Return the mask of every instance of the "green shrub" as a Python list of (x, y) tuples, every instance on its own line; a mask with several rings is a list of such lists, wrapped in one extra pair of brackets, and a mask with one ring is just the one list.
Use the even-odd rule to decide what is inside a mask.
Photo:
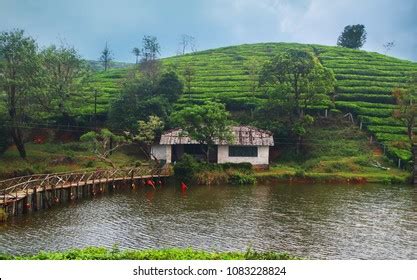
[(256, 182), (256, 177), (252, 174), (248, 174), (237, 171), (238, 172), (233, 172), (233, 173), (229, 175), (228, 183), (235, 185), (254, 185)]
[(90, 168), (94, 167), (94, 161), (90, 160), (88, 161), (84, 164), (85, 169), (86, 168)]
[(245, 163), (225, 163), (220, 165), (226, 170), (233, 169), (242, 171), (246, 171), (248, 172), (252, 171), (252, 164), (248, 162), (243, 162)]
[(202, 164), (196, 160), (193, 156), (186, 154), (184, 154), (182, 158), (174, 165), (174, 175), (176, 179), (186, 182), (192, 182), (195, 178), (195, 174), (200, 171), (202, 170)]
[(227, 173), (222, 170), (204, 170), (197, 172), (194, 176), (194, 181), (201, 185), (218, 185), (227, 183), (229, 177)]
[(305, 176), (305, 170), (299, 169), (295, 172), (294, 176), (295, 174), (295, 177), (302, 178), (306, 177)]

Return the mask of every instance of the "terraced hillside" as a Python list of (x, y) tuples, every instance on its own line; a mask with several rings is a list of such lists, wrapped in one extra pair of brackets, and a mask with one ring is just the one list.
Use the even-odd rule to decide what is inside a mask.
[[(323, 65), (333, 70), (337, 79), (336, 108), (344, 112), (352, 112), (363, 126), (375, 135), (376, 140), (384, 145), (387, 153), (393, 158), (399, 158), (407, 162), (411, 155), (408, 148), (398, 142), (407, 139), (405, 127), (392, 117), (392, 111), (395, 105), (391, 93), (394, 88), (403, 86), (410, 73), (417, 71), (417, 63), (398, 59), (379, 54), (343, 48), (314, 45), (279, 43), (265, 43), (227, 47), (163, 59), (163, 63), (166, 69), (171, 69), (182, 75), (185, 67), (192, 67), (195, 73), (192, 83), (191, 93), (184, 94), (178, 102), (177, 106), (183, 106), (189, 102), (196, 102), (216, 98), (228, 104), (232, 110), (234, 106), (241, 107), (258, 102), (262, 97), (262, 92), (252, 92), (253, 78), (251, 71), (254, 59), (259, 65), (276, 54), (289, 48), (297, 48), (311, 51), (318, 57)], [(93, 85), (100, 90), (99, 103), (99, 110), (106, 112), (110, 101), (118, 96), (120, 89), (120, 84), (132, 69), (114, 69), (96, 74)], [(333, 106), (330, 100), (317, 107), (323, 109)], [(84, 112), (91, 110), (87, 108)]]

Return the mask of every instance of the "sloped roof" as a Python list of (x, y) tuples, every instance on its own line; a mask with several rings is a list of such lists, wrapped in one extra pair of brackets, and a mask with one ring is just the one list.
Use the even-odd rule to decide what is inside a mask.
[[(235, 139), (234, 139), (233, 143), (227, 143), (223, 140), (220, 144), (219, 141), (215, 141), (215, 145), (231, 145), (254, 146), (274, 146), (274, 141), (271, 132), (253, 127), (249, 126), (233, 126), (231, 128)], [(191, 144), (199, 144), (198, 142), (185, 135), (182, 129), (178, 128), (167, 131), (161, 135), (161, 138), (159, 144), (164, 145)]]

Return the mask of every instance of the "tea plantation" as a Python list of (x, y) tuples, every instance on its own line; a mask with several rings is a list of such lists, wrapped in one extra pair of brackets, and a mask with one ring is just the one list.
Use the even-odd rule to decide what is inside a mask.
[[(336, 47), (289, 43), (261, 43), (227, 47), (167, 58), (163, 59), (164, 69), (174, 70), (182, 77), (185, 67), (191, 67), (195, 73), (191, 83), (191, 92), (186, 92), (179, 100), (176, 106), (181, 107), (191, 102), (196, 103), (209, 99), (217, 99), (227, 104), (230, 110), (248, 107), (259, 102), (263, 95), (261, 90), (253, 91), (254, 76), (250, 66), (256, 61), (257, 66), (278, 53), (289, 48), (296, 48), (308, 50), (315, 54), (324, 66), (333, 70), (337, 81), (337, 86), (334, 105), (329, 99), (315, 108), (324, 112), (324, 108), (334, 109), (353, 114), (355, 121), (374, 135), (374, 139), (379, 142), (389, 156), (396, 160), (409, 161), (411, 157), (410, 148), (400, 141), (407, 140), (405, 127), (397, 120), (392, 117), (392, 113), (395, 106), (391, 91), (397, 87), (403, 87), (410, 73), (417, 71), (417, 63), (403, 60), (375, 53)], [(126, 68), (112, 69), (106, 72), (99, 72), (94, 75), (92, 84), (84, 94), (83, 99), (86, 106), (79, 108), (81, 114), (91, 114), (93, 101), (92, 88), (97, 88), (99, 92), (98, 101), (98, 111), (104, 114), (107, 110), (110, 102), (119, 95), (122, 82), (129, 75), (134, 75), (134, 68)]]

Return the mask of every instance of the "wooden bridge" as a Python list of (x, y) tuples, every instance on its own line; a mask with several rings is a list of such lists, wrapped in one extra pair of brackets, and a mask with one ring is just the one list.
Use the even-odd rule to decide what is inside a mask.
[(18, 177), (0, 181), (0, 209), (3, 209), (8, 214), (14, 215), (49, 208), (55, 204), (76, 200), (81, 198), (94, 196), (101, 193), (110, 192), (117, 187), (124, 186), (133, 187), (145, 184), (148, 179), (156, 180), (156, 185), (163, 178), (169, 176), (166, 169), (159, 167), (147, 165), (133, 168), (108, 169), (48, 174), (38, 174)]

